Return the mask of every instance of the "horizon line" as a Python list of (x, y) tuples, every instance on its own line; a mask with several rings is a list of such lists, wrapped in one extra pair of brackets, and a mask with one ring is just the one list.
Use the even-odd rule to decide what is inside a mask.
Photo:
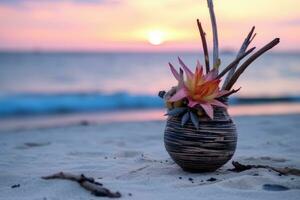
[[(156, 50), (150, 49), (142, 49), (144, 50), (136, 49), (123, 49), (119, 50), (115, 49), (1, 49), (0, 47), (0, 53), (34, 53), (38, 54), (49, 53), (178, 53), (176, 52), (183, 53), (202, 53), (203, 55), (203, 50), (201, 49), (198, 50), (194, 49), (173, 49), (175, 50), (167, 49)], [(282, 50), (276, 50), (276, 49), (269, 52), (270, 53), (283, 53), (296, 54), (300, 53), (300, 49)], [(220, 52), (222, 54), (231, 54), (238, 53), (238, 50), (232, 49), (221, 49)], [(209, 54), (212, 54), (212, 51), (209, 51)]]

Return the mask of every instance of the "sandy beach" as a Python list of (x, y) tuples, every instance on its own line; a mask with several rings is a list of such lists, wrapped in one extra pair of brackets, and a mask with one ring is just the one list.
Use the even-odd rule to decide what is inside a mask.
[(204, 1), (90, 0), (26, 0), (0, 0), (0, 200), (90, 200), (114, 198), (140, 200), (300, 200), (300, 19), (299, 13), (300, 1), (291, 0), (281, 1), (220, 1), (208, 0)]
[[(300, 177), (291, 175), (285, 176), (266, 169), (254, 169), (238, 173), (227, 170), (233, 168), (231, 161), (214, 173), (193, 174), (182, 171), (170, 158), (165, 150), (163, 141), (164, 121), (150, 121), (146, 122), (126, 122), (95, 124), (86, 124), (58, 127), (33, 129), (13, 131), (0, 131), (0, 199), (6, 200), (15, 199), (102, 199), (91, 195), (76, 183), (63, 180), (44, 180), (39, 177), (62, 171), (78, 174), (83, 173), (94, 178), (113, 191), (119, 191), (122, 195), (122, 199), (238, 199), (299, 199), (300, 193)], [(300, 115), (252, 116), (239, 116), (234, 119), (238, 128), (238, 147), (233, 160), (248, 164), (265, 164), (277, 167), (289, 167), (300, 168), (300, 139), (299, 135)], [(274, 184), (282, 186), (281, 191), (272, 191), (267, 184)], [(18, 186), (12, 188), (13, 184)]]

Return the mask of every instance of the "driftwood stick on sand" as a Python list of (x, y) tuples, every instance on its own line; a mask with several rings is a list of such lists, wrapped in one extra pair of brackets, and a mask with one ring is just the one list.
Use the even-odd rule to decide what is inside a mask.
[(213, 67), (217, 69), (219, 68), (220, 63), (219, 54), (218, 39), (218, 35), (216, 19), (214, 11), (213, 0), (207, 0), (210, 16), (212, 28), (213, 36)]
[[(248, 47), (254, 38), (255, 38), (256, 34), (256, 33), (253, 35), (255, 28), (255, 26), (252, 27), (252, 28), (245, 39), (244, 40), (236, 57), (237, 58), (241, 57), (246, 51)], [(223, 85), (222, 89), (225, 89), (229, 81), (232, 77), (239, 63), (238, 61), (231, 69), (228, 73)]]
[(236, 161), (232, 161), (232, 165), (235, 167), (229, 171), (240, 172), (245, 171), (247, 170), (260, 168), (269, 169), (279, 173), (283, 175), (293, 175), (300, 176), (300, 169), (292, 168), (284, 167), (286, 168), (279, 168), (266, 165), (245, 165), (240, 163)]
[(199, 31), (201, 38), (203, 50), (205, 60), (206, 72), (207, 74), (210, 70), (209, 61), (209, 56), (207, 44), (206, 38), (205, 34), (206, 35), (203, 29), (200, 21), (198, 20), (200, 19), (197, 19), (197, 23)]
[(93, 195), (98, 196), (114, 198), (118, 198), (121, 197), (121, 193), (117, 192), (112, 192), (108, 189), (104, 187), (103, 186), (102, 184), (95, 181), (94, 178), (86, 177), (86, 176), (82, 174), (80, 175), (76, 175), (69, 173), (60, 172), (52, 175), (42, 177), (42, 178), (47, 180), (52, 179), (62, 179), (69, 180), (77, 182), (85, 189), (91, 192)]
[(238, 79), (240, 76), (250, 64), (260, 56), (266, 52), (271, 49), (275, 46), (280, 42), (280, 39), (278, 38), (276, 38), (264, 46), (259, 50), (247, 59), (236, 71), (233, 75), (224, 89), (226, 90), (230, 90), (235, 83)]

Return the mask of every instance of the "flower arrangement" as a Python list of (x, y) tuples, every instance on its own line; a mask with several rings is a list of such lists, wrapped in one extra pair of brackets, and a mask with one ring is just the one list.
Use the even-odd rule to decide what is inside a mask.
[[(172, 87), (169, 91), (163, 91), (159, 92), (159, 96), (163, 99), (168, 110), (166, 114), (168, 116), (164, 136), (165, 147), (170, 156), (183, 170), (191, 172), (203, 172), (214, 171), (223, 165), (231, 159), (235, 151), (237, 142), (237, 131), (234, 123), (227, 111), (227, 101), (229, 97), (241, 89), (232, 89), (234, 85), (240, 76), (254, 60), (275, 46), (279, 43), (279, 38), (276, 38), (255, 52), (256, 47), (248, 48), (250, 44), (256, 36), (254, 26), (249, 32), (239, 50), (235, 59), (227, 66), (220, 70), (221, 64), (218, 47), (218, 38), (216, 18), (214, 13), (212, 0), (207, 0), (212, 27), (213, 39), (213, 52), (212, 65), (210, 62), (205, 33), (199, 20), (197, 20), (197, 23), (201, 38), (204, 56), (205, 67), (203, 67), (198, 60), (194, 71), (192, 70), (178, 57), (180, 66), (178, 70), (169, 62), (171, 72), (177, 81), (177, 85)], [(243, 59), (245, 60), (240, 64)], [(224, 78), (224, 81), (220, 81)]]
[[(194, 73), (186, 66), (179, 57), (179, 61), (182, 66), (183, 70), (180, 67), (180, 72), (178, 73), (171, 63), (169, 63), (171, 71), (178, 82), (178, 85), (163, 95), (163, 97), (169, 110), (167, 114), (171, 116), (183, 115), (181, 125), (185, 125), (188, 120), (191, 119), (194, 125), (198, 128), (199, 120), (196, 118), (206, 115), (211, 119), (213, 119), (214, 112), (213, 110), (213, 106), (217, 106), (227, 108), (227, 105), (222, 102), (220, 98), (228, 96), (230, 94), (236, 92), (234, 91), (221, 90), (219, 86), (221, 81), (217, 73), (216, 69), (209, 71), (205, 74), (203, 72), (203, 68), (198, 61), (197, 64), (196, 69)], [(184, 77), (184, 72), (186, 76)]]
[[(214, 111), (215, 107), (220, 107), (227, 108), (227, 98), (231, 95), (237, 92), (241, 88), (234, 90), (232, 88), (240, 76), (251, 63), (264, 53), (278, 44), (280, 40), (276, 38), (266, 45), (250, 56), (239, 66), (240, 61), (246, 57), (254, 51), (255, 47), (246, 50), (257, 34), (254, 33), (255, 27), (253, 27), (245, 39), (235, 59), (220, 72), (221, 61), (219, 57), (218, 46), (218, 38), (216, 20), (214, 13), (212, 0), (207, 0), (210, 13), (213, 33), (213, 67), (210, 66), (209, 57), (205, 33), (199, 20), (197, 20), (197, 23), (202, 42), (205, 61), (205, 73), (202, 65), (197, 61), (195, 72), (192, 72), (178, 56), (180, 67), (178, 72), (173, 65), (169, 62), (170, 69), (173, 75), (178, 82), (178, 85), (171, 88), (168, 92), (162, 91), (159, 92), (159, 96), (164, 99), (166, 106), (168, 110), (166, 115), (171, 116), (177, 116), (181, 117), (181, 125), (184, 126), (190, 119), (195, 127), (199, 128), (200, 119), (206, 116), (212, 121), (214, 118)], [(225, 75), (227, 75), (222, 87), (220, 86), (221, 78)]]

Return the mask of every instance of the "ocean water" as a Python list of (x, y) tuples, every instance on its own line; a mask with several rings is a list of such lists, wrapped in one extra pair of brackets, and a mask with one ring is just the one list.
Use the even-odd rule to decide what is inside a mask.
[[(168, 61), (179, 67), (177, 56), (181, 57), (193, 70), (197, 59), (203, 60), (202, 55), (197, 53), (178, 52), (174, 53), (15, 53), (1, 52), (0, 57), (0, 118), (28, 115), (54, 114), (84, 112), (109, 111), (139, 109), (155, 109), (163, 107), (163, 102), (157, 96), (158, 91), (168, 89), (173, 85), (177, 84), (169, 70)], [(300, 53), (268, 53), (256, 61), (249, 67), (236, 84), (235, 88), (243, 87), (229, 102), (234, 105), (243, 104), (253, 104), (283, 102), (300, 102)], [(234, 59), (235, 54), (227, 53), (221, 55), (222, 64), (221, 69)]]

